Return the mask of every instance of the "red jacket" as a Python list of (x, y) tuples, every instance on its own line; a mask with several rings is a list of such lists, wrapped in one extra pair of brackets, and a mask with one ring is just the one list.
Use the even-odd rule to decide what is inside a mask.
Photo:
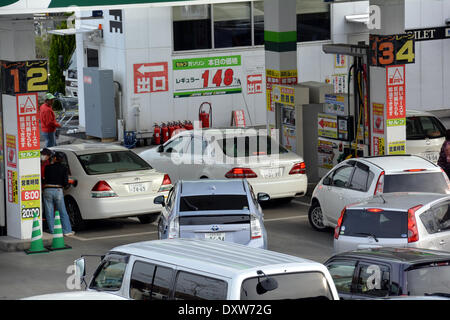
[(40, 116), (41, 128), (43, 132), (55, 132), (57, 127), (61, 127), (61, 126), (56, 120), (54, 112), (51, 107), (45, 103), (40, 107)]

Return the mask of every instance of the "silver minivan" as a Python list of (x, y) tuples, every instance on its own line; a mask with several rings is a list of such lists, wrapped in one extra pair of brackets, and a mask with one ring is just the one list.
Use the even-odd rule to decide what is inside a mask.
[[(321, 263), (272, 251), (232, 243), (213, 240), (183, 239), (174, 239), (170, 240), (158, 240), (133, 243), (113, 248), (104, 256), (87, 287), (88, 291), (108, 292), (128, 299), (145, 300), (272, 300), (298, 299), (339, 300), (337, 291), (328, 269)], [(85, 271), (85, 257), (75, 260), (76, 274), (80, 276), (79, 282), (84, 283)]]
[(427, 193), (393, 193), (381, 194), (363, 202), (347, 206), (343, 209), (335, 229), (334, 244), (334, 251), (337, 253), (359, 249), (382, 247), (412, 247), (446, 251), (450, 251), (450, 195)]

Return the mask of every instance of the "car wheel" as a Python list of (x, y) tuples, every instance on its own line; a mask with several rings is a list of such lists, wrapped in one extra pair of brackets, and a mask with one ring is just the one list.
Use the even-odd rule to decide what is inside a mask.
[(323, 224), (323, 213), (319, 203), (315, 202), (310, 208), (308, 214), (308, 218), (311, 225), (315, 230), (319, 231), (323, 231), (328, 228)]
[(141, 224), (148, 224), (153, 222), (157, 220), (159, 216), (159, 213), (155, 213), (153, 214), (149, 214), (138, 216), (138, 218)]
[(82, 218), (79, 208), (76, 202), (73, 198), (67, 197), (69, 198), (65, 198), (65, 202), (66, 208), (68, 214), (72, 229), (76, 231), (82, 230), (85, 226), (84, 221)]

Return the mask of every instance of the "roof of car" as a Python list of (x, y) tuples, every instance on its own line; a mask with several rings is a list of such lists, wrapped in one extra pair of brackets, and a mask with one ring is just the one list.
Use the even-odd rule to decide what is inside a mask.
[(268, 250), (250, 247), (230, 242), (224, 242), (215, 240), (199, 239), (167, 239), (165, 240), (157, 240), (133, 243), (117, 247), (111, 250), (111, 252), (120, 252), (168, 263), (204, 272), (219, 274), (226, 277), (231, 277), (244, 271), (250, 271), (256, 268), (260, 268), (265, 266), (282, 265), (286, 267), (290, 264), (300, 264), (320, 266), (320, 264), (310, 260), (292, 256)]
[(103, 152), (120, 151), (127, 151), (128, 149), (122, 146), (112, 144), (96, 143), (82, 143), (78, 144), (74, 144), (60, 145), (55, 147), (49, 148), (53, 150), (67, 151), (71, 151), (79, 155), (84, 154), (99, 153)]
[(215, 195), (234, 194), (232, 195), (241, 194), (246, 194), (243, 181), (242, 179), (222, 180), (216, 180), (202, 179), (204, 180), (190, 181), (181, 181), (181, 195), (185, 196), (206, 195)]
[(437, 261), (450, 261), (450, 252), (432, 250), (417, 248), (404, 248), (383, 247), (379, 248), (374, 248), (362, 249), (341, 253), (334, 255), (331, 259), (338, 257), (341, 258), (345, 257), (348, 258), (369, 258), (378, 260), (389, 261), (412, 265), (414, 264), (429, 263)]
[(406, 111), (406, 116), (429, 116), (436, 117), (433, 114), (425, 111), (417, 110), (413, 110), (409, 109), (407, 110)]
[(366, 201), (351, 206), (347, 209), (370, 208), (390, 209), (399, 210), (407, 210), (417, 205), (425, 205), (434, 202), (438, 200), (450, 200), (450, 195), (431, 193), (409, 192), (396, 192), (394, 193), (385, 193), (381, 195), (374, 196)]
[(225, 127), (223, 128), (219, 127), (214, 128), (203, 128), (192, 131), (193, 130), (180, 131), (178, 135), (189, 135), (193, 134), (217, 136), (224, 136), (224, 138), (230, 137), (241, 136), (253, 136), (260, 135), (267, 136), (267, 130), (264, 128), (235, 128)]
[(358, 160), (372, 164), (377, 166), (383, 170), (387, 173), (400, 172), (404, 172), (405, 170), (418, 169), (423, 169), (436, 171), (440, 171), (440, 167), (425, 159), (421, 157), (412, 155), (401, 155), (397, 156), (386, 156), (366, 157), (356, 159)]

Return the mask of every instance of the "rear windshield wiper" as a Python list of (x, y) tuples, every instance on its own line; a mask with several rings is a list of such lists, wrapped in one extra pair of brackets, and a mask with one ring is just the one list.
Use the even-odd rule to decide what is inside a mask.
[(375, 234), (369, 233), (355, 233), (355, 235), (364, 235), (370, 237), (372, 237), (376, 242), (380, 242), (379, 241), (376, 236)]
[(182, 198), (182, 199), (189, 208), (195, 211), (198, 211), (198, 208), (193, 205), (187, 200), (184, 198)]

